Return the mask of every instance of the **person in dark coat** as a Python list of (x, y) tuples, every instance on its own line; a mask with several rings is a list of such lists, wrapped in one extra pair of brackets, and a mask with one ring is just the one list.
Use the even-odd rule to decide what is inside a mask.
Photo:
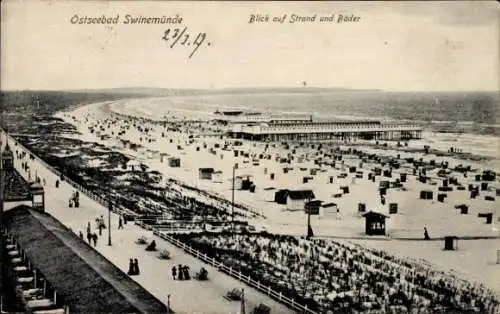
[(180, 263), (178, 266), (178, 280), (184, 280), (183, 271), (183, 267)]
[(138, 263), (138, 259), (136, 258), (135, 257), (133, 265), (134, 267), (133, 266), (134, 270), (133, 268), (134, 272), (134, 275), (139, 275), (140, 273), (140, 271)]
[(186, 265), (183, 267), (184, 275), (185, 280), (190, 280), (189, 268), (190, 267)]
[(92, 237), (94, 243), (94, 247), (96, 247), (97, 243), (97, 241), (98, 237), (96, 233), (94, 233), (93, 232)]
[(174, 280), (176, 280), (177, 270), (175, 266), (175, 264), (172, 268), (172, 276)]
[(80, 231), (79, 234), (80, 239), (83, 240), (84, 240), (84, 237), (82, 231)]
[(425, 226), (424, 229), (424, 239), (426, 240), (430, 240), (429, 234)]
[(123, 229), (123, 220), (121, 216), (119, 216), (119, 222), (118, 220), (119, 226), (118, 224), (118, 229)]
[(134, 275), (134, 262), (132, 258), (130, 258), (129, 265), (129, 269), (127, 274), (130, 275)]
[(87, 234), (87, 238), (89, 245), (91, 244), (92, 236), (91, 232), (88, 231)]

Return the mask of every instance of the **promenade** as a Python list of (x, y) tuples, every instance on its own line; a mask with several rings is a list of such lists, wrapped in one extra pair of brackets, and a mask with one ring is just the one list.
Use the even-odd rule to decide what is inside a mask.
[[(134, 280), (165, 304), (169, 304), (173, 311), (177, 313), (239, 313), (241, 303), (228, 301), (223, 298), (227, 291), (236, 288), (245, 288), (247, 313), (262, 302), (272, 308), (272, 313), (293, 313), (291, 310), (260, 292), (219, 271), (215, 268), (201, 261), (166, 241), (153, 235), (153, 231), (147, 231), (132, 223), (125, 224), (123, 229), (118, 230), (118, 215), (111, 213), (111, 229), (112, 245), (108, 247), (108, 229), (104, 229), (97, 243), (96, 250), (123, 271), (127, 273), (129, 258), (138, 258), (141, 272), (139, 276), (131, 276)], [(95, 219), (103, 215), (107, 224), (108, 210), (97, 202), (80, 193), (80, 208), (68, 208), (68, 201), (75, 189), (65, 181), (60, 182), (59, 188), (55, 188), (55, 183), (59, 178), (41, 163), (38, 159), (32, 160), (25, 158), (30, 168), (31, 178), (40, 177), (43, 182), (45, 178), (45, 210), (77, 234), (81, 231), (86, 236), (87, 223), (91, 222), (92, 232), (97, 232)], [(173, 280), (170, 269), (177, 264), (189, 265), (192, 276), (203, 266), (208, 270), (209, 280), (201, 282), (194, 279), (187, 281), (181, 281)], [(141, 236), (146, 236), (149, 242), (154, 239), (157, 244), (158, 251), (166, 249), (171, 253), (171, 260), (162, 260), (158, 258), (158, 252), (145, 252), (145, 246), (138, 245), (134, 242)], [(29, 174), (22, 169), (20, 159), (15, 159), (14, 166), (27, 181)], [(10, 150), (22, 152), (21, 148), (9, 139)]]

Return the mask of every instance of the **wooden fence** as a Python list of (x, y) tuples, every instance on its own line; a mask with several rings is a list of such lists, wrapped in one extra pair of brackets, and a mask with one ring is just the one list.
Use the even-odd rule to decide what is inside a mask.
[(289, 307), (302, 313), (311, 314), (316, 314), (318, 313), (296, 302), (292, 299), (284, 295), (280, 292), (278, 293), (269, 286), (264, 285), (248, 276), (246, 276), (239, 271), (227, 266), (222, 263), (191, 247), (169, 235), (168, 235), (157, 230), (153, 230), (153, 234), (173, 244), (188, 253), (203, 261), (217, 269), (226, 273), (229, 275), (266, 294), (277, 301), (286, 305)]

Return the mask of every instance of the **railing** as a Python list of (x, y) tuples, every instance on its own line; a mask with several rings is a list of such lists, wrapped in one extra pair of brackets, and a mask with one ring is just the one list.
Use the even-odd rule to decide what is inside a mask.
[(379, 125), (375, 124), (371, 125), (367, 124), (350, 124), (342, 125), (344, 124), (321, 125), (309, 125), (299, 124), (294, 126), (264, 126), (242, 127), (240, 131), (245, 132), (259, 134), (263, 133), (266, 134), (276, 134), (292, 132), (317, 132), (321, 133), (332, 132), (373, 132), (396, 131), (422, 131), (421, 127), (417, 125), (393, 124), (395, 125)]
[(246, 276), (239, 271), (234, 270), (232, 267), (229, 267), (218, 261), (184, 243), (172, 237), (157, 230), (153, 230), (153, 234), (169, 242), (182, 249), (186, 252), (203, 261), (217, 269), (226, 273), (229, 275), (266, 294), (272, 298), (286, 305), (295, 310), (309, 314), (318, 314), (316, 312), (296, 302), (295, 300), (283, 295), (282, 292), (277, 292), (270, 287), (260, 283), (259, 281), (253, 279), (249, 276)]
[(262, 126), (258, 125), (249, 127), (245, 126), (233, 129), (234, 132), (242, 132), (256, 134), (269, 134), (292, 133), (298, 133), (317, 132), (321, 133), (334, 132), (373, 132), (396, 131), (410, 132), (411, 131), (422, 131), (421, 126), (410, 124), (389, 124), (385, 125), (375, 124), (367, 124), (362, 123), (358, 124), (299, 124), (291, 126)]

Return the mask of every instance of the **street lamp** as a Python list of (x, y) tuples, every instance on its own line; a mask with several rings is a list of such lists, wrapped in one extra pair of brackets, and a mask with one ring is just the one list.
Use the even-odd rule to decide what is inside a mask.
[(108, 193), (108, 246), (110, 246), (112, 245), (111, 238), (111, 216), (112, 204), (111, 199)]
[(234, 206), (235, 188), (235, 171), (238, 167), (238, 165), (236, 162), (234, 165), (233, 163), (232, 174), (232, 214), (231, 212), (232, 220), (232, 233), (234, 237)]

